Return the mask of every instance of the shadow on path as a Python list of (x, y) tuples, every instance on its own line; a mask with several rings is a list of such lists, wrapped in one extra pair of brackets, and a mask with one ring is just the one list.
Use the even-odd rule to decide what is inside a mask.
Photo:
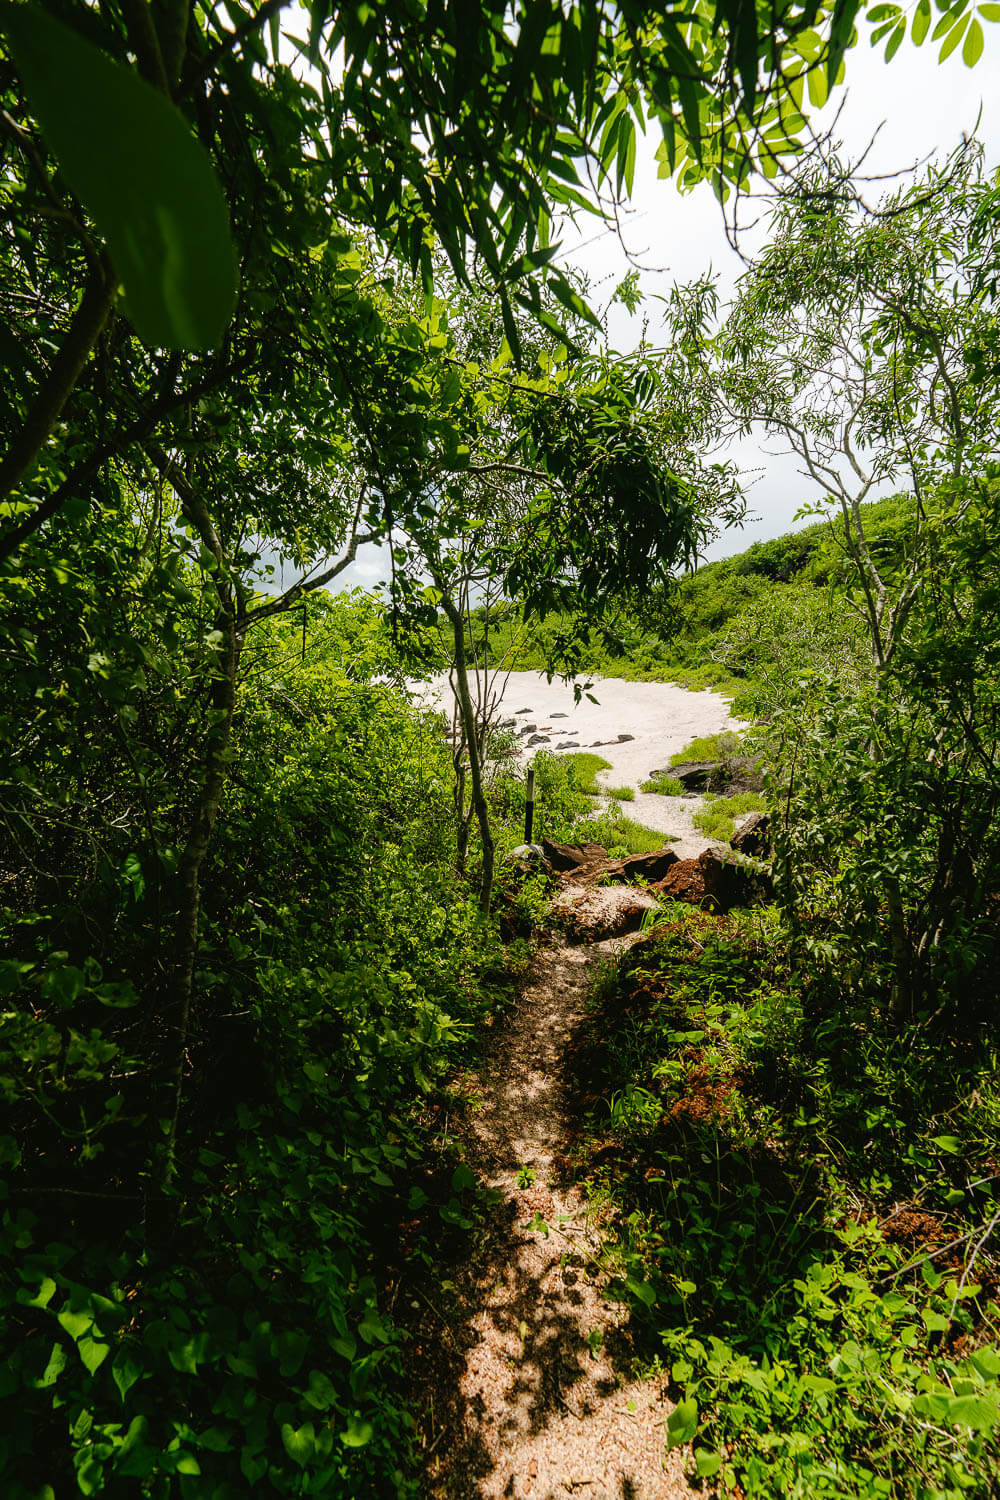
[(553, 946), (540, 952), (520, 1003), (492, 1040), (489, 1055), (478, 1074), (464, 1081), (474, 1102), (461, 1128), (467, 1160), (496, 1198), (473, 1258), (453, 1271), (454, 1306), (446, 1311), (427, 1304), (416, 1330), (410, 1377), (423, 1391), (424, 1494), (437, 1500), (489, 1500), (490, 1496), (549, 1500), (576, 1494), (591, 1500), (668, 1500), (691, 1495), (679, 1455), (664, 1450), (664, 1423), (671, 1406), (657, 1382), (634, 1380), (628, 1310), (605, 1295), (608, 1276), (597, 1263), (599, 1226), (575, 1187), (561, 1184), (562, 1153), (571, 1128), (564, 1065), (583, 1020), (586, 997), (598, 961), (610, 959), (627, 939), (579, 947)]

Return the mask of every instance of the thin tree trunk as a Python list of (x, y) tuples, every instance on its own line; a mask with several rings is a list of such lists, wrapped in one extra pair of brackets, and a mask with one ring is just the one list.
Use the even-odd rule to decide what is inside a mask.
[(7, 453), (0, 462), (0, 499), (4, 498), (32, 469), (42, 448), (49, 438), (67, 401), (72, 393), (109, 315), (115, 296), (115, 280), (108, 267), (102, 263), (92, 271), (80, 303), (50, 368), (41, 385), (23, 425)]
[(479, 904), (482, 914), (487, 915), (490, 908), (494, 872), (495, 848), (483, 786), (480, 744), (476, 729), (476, 718), (469, 685), (465, 648), (465, 624), (464, 615), (445, 594), (442, 599), (442, 606), (452, 626), (455, 651), (455, 673), (458, 699), (468, 751), (472, 803), (478, 822), (482, 846), (482, 874), (479, 896)]
[(200, 935), (201, 872), (218, 817), (228, 768), (241, 642), (238, 635), (234, 610), (221, 608), (214, 625), (223, 637), (217, 648), (210, 700), (211, 717), (202, 783), (178, 868), (179, 901), (175, 927), (176, 945), (172, 991), (169, 997), (168, 1064), (167, 1084), (170, 1091), (170, 1125), (167, 1138), (166, 1179), (171, 1179), (176, 1167), (176, 1145), (193, 1005), (194, 975)]

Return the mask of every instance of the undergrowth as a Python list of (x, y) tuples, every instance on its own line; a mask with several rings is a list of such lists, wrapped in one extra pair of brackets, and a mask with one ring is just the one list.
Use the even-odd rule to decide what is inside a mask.
[(617, 1232), (606, 1252), (643, 1327), (650, 1367), (666, 1372), (678, 1403), (667, 1424), (670, 1443), (691, 1445), (695, 1473), (734, 1495), (942, 1500), (993, 1493), (1000, 1456), (1000, 1364), (994, 1231), (998, 1222), (996, 1126), (1000, 1114), (994, 1023), (984, 1019), (975, 1039), (928, 1028), (903, 1035), (889, 1027), (879, 994), (839, 990), (792, 963), (774, 913), (760, 911), (720, 918), (675, 905), (598, 988), (579, 1076), (588, 1127), (577, 1168), (616, 1213)]

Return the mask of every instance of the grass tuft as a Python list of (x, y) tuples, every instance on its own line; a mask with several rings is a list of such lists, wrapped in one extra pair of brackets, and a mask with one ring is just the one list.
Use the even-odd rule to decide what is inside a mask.
[(667, 796), (678, 796), (683, 794), (685, 789), (683, 783), (675, 777), (661, 775), (652, 777), (641, 783), (640, 790), (645, 793), (652, 793)]
[(693, 814), (692, 821), (707, 837), (721, 841), (727, 841), (732, 838), (735, 828), (735, 819), (749, 813), (766, 810), (766, 801), (760, 793), (748, 792), (726, 797), (706, 797), (705, 805)]
[(740, 737), (731, 731), (726, 730), (716, 734), (695, 738), (679, 751), (670, 756), (669, 765), (679, 765), (689, 761), (722, 761), (744, 753), (744, 748)]

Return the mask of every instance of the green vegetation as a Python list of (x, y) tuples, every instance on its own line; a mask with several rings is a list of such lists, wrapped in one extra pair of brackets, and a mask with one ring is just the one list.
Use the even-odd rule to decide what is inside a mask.
[(728, 796), (706, 794), (704, 805), (693, 814), (692, 821), (707, 837), (724, 842), (732, 838), (735, 827), (735, 820), (751, 812), (763, 812), (766, 808), (766, 800), (761, 794), (749, 792)]
[[(623, 1285), (684, 1397), (668, 1428), (706, 1478), (756, 1494), (952, 1497), (995, 1485), (999, 1420), (995, 1354), (1000, 662), (997, 281), (1000, 187), (972, 144), (869, 214), (840, 168), (811, 159), (804, 109), (822, 106), (864, 21), (892, 58), (910, 21), (896, 4), (660, 7), (542, 0), (303, 6), (23, 0), (0, 13), (4, 212), (0, 219), (0, 1099), (0, 1489), (11, 1500), (416, 1496), (421, 1490), (397, 1294), (475, 1234), (483, 1208), (474, 1173), (429, 1119), (523, 974), (547, 907), (545, 880), (493, 858), (521, 841), (526, 793), (469, 682), (472, 662), (556, 663), (725, 687), (744, 715), (767, 720), (776, 917), (677, 916), (644, 951), (652, 988), (610, 1025), (602, 1124), (617, 1142)], [(664, 348), (615, 354), (584, 282), (559, 267), (552, 229), (568, 211), (615, 222), (645, 132), (659, 133), (661, 173), (726, 196), (781, 173), (772, 234), (720, 322), (710, 284), (675, 290), (662, 311)], [(738, 473), (711, 450), (761, 421), (824, 481), (836, 521), (676, 580), (742, 507)], [(664, 842), (611, 807), (594, 815), (598, 758), (537, 757), (537, 831), (632, 853)], [(462, 700), (457, 732), (411, 706), (404, 679), (447, 663)], [(391, 570), (386, 604), (327, 595), (362, 548), (380, 545)], [(942, 13), (932, 39), (975, 64), (995, 5)], [(932, 30), (923, 0), (909, 29), (918, 45)], [(925, 1226), (893, 1245), (904, 1213)], [(635, 310), (634, 278), (614, 295)]]
[(628, 855), (646, 853), (661, 848), (670, 841), (666, 836), (622, 815), (616, 806), (611, 806), (605, 813), (582, 820), (566, 831), (566, 836), (580, 842), (591, 841), (603, 845), (614, 859)]
[(640, 791), (647, 793), (654, 793), (667, 796), (679, 796), (684, 794), (684, 784), (676, 778), (666, 775), (661, 775), (647, 780), (640, 785)]
[(630, 801), (634, 800), (635, 792), (633, 788), (629, 786), (622, 786), (618, 787), (608, 787), (604, 789), (607, 795), (617, 801)]
[(723, 761), (743, 753), (743, 746), (739, 736), (730, 731), (723, 731), (709, 736), (696, 737), (681, 749), (670, 756), (669, 765), (674, 766), (683, 764), (690, 761)]
[[(152, 1244), (146, 1215), (164, 1162), (164, 1122), (149, 1112), (142, 1046), (143, 1001), (136, 979), (155, 943), (159, 899), (150, 864), (134, 854), (135, 832), (122, 814), (90, 825), (102, 842), (97, 871), (70, 857), (61, 820), (35, 843), (30, 872), (36, 891), (49, 893), (44, 921), (29, 907), (4, 910), (3, 1041), (10, 1123), (3, 1147), (13, 1190), (4, 1233), (16, 1237), (20, 1276), (7, 1295), (9, 1350), (4, 1461), (11, 1494), (36, 1490), (52, 1454), (63, 1450), (83, 1493), (97, 1493), (124, 1475), (141, 1484), (159, 1474), (199, 1474), (205, 1486), (226, 1483), (234, 1461), (248, 1482), (268, 1471), (279, 1493), (295, 1493), (303, 1465), (336, 1490), (378, 1487), (407, 1471), (411, 1421), (398, 1389), (400, 1342), (381, 1310), (400, 1220), (423, 1204), (414, 1252), (422, 1255), (467, 1212), (448, 1174), (432, 1185), (417, 1110), (460, 1053), (471, 1025), (496, 1003), (517, 950), (505, 954), (455, 878), (449, 759), (434, 723), (411, 712), (399, 689), (371, 682), (393, 664), (390, 642), (370, 602), (315, 600), (302, 661), (300, 622), (277, 620), (260, 633), (248, 660), (234, 732), (232, 770), (206, 880), (197, 979), (205, 1001), (191, 1047), (190, 1095), (196, 1099), (172, 1168), (169, 1216), (158, 1208)], [(115, 703), (83, 706), (92, 743), (114, 735)], [(89, 1414), (66, 1439), (65, 1406)], [(100, 939), (88, 922), (95, 908), (108, 914)], [(78, 818), (89, 807), (85, 782), (78, 785)], [(18, 1183), (35, 1185), (30, 1208)]]
[[(589, 797), (595, 797), (605, 790), (596, 780), (597, 772), (610, 768), (610, 762), (596, 753), (580, 751), (578, 752), (564, 752), (560, 758), (568, 765), (567, 774), (571, 785)], [(540, 758), (536, 757), (536, 768)]]
[(576, 1165), (595, 1195), (618, 1213), (618, 1235), (606, 1252), (645, 1331), (652, 1367), (669, 1372), (681, 1398), (667, 1426), (672, 1443), (691, 1443), (697, 1473), (750, 1495), (858, 1497), (987, 1494), (999, 1460), (1000, 1353), (984, 1344), (1000, 1327), (995, 1261), (960, 1270), (994, 1211), (995, 1149), (1000, 1100), (991, 1053), (946, 1048), (933, 1030), (898, 1035), (872, 1022), (884, 1002), (876, 984), (861, 982), (846, 1001), (843, 986), (798, 967), (773, 910), (719, 919), (674, 905), (595, 998), (590, 1047), (578, 1061), (587, 1089), (600, 1082)]

